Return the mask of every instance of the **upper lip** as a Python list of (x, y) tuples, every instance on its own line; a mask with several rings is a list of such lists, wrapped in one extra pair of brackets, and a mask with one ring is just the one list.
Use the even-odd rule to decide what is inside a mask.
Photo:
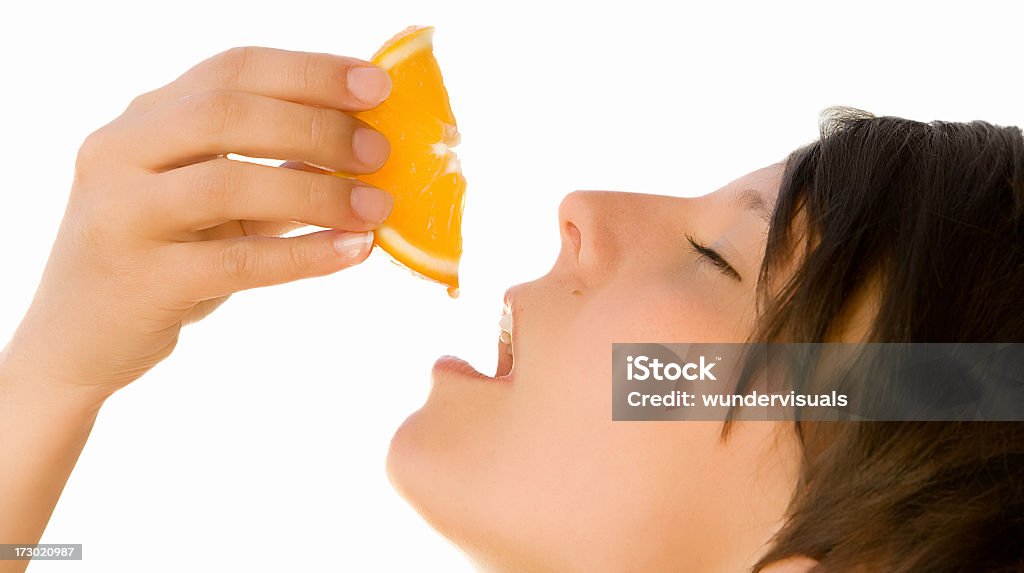
[(521, 286), (517, 286), (511, 287), (506, 290), (503, 296), (503, 303), (505, 308), (508, 309), (509, 314), (513, 315), (513, 335), (515, 331), (515, 319), (517, 315), (516, 309), (518, 308), (517, 304), (518, 292)]
[(517, 287), (512, 287), (507, 289), (503, 295), (503, 305), (511, 311), (514, 298), (514, 293)]

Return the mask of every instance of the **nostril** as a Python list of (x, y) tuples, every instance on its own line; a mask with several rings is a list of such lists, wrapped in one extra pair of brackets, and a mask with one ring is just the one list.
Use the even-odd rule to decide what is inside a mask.
[(567, 221), (565, 224), (565, 231), (574, 246), (577, 257), (578, 259), (581, 246), (581, 234), (578, 228), (572, 223)]

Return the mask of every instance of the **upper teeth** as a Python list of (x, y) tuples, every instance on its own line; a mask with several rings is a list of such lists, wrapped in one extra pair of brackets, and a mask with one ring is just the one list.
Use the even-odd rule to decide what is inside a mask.
[(498, 324), (500, 331), (500, 339), (503, 343), (508, 344), (507, 352), (512, 355), (512, 338), (511, 336), (513, 325), (512, 317), (509, 310), (507, 307), (503, 309), (503, 313)]

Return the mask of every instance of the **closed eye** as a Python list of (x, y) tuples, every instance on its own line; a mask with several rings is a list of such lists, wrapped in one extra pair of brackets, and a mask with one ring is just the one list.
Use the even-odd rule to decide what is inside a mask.
[(698, 256), (698, 260), (707, 262), (713, 265), (725, 275), (742, 283), (742, 278), (736, 270), (716, 251), (700, 243), (692, 236), (687, 234), (686, 237), (694, 251)]

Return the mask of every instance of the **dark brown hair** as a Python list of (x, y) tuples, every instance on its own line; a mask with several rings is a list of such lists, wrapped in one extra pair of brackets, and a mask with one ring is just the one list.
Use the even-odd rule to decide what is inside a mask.
[[(878, 312), (865, 342), (1024, 342), (1024, 138), (1020, 129), (986, 123), (920, 122), (894, 117), (879, 117), (851, 108), (831, 108), (822, 115), (820, 139), (793, 152), (787, 160), (759, 279), (760, 322), (752, 341), (828, 342), (853, 297), (867, 288), (878, 294)], [(800, 479), (784, 525), (754, 571), (791, 556), (805, 555), (819, 562), (814, 572), (878, 571), (928, 573), (1024, 571), (1024, 422), (795, 422), (804, 453)], [(786, 274), (778, 270), (798, 260)]]

